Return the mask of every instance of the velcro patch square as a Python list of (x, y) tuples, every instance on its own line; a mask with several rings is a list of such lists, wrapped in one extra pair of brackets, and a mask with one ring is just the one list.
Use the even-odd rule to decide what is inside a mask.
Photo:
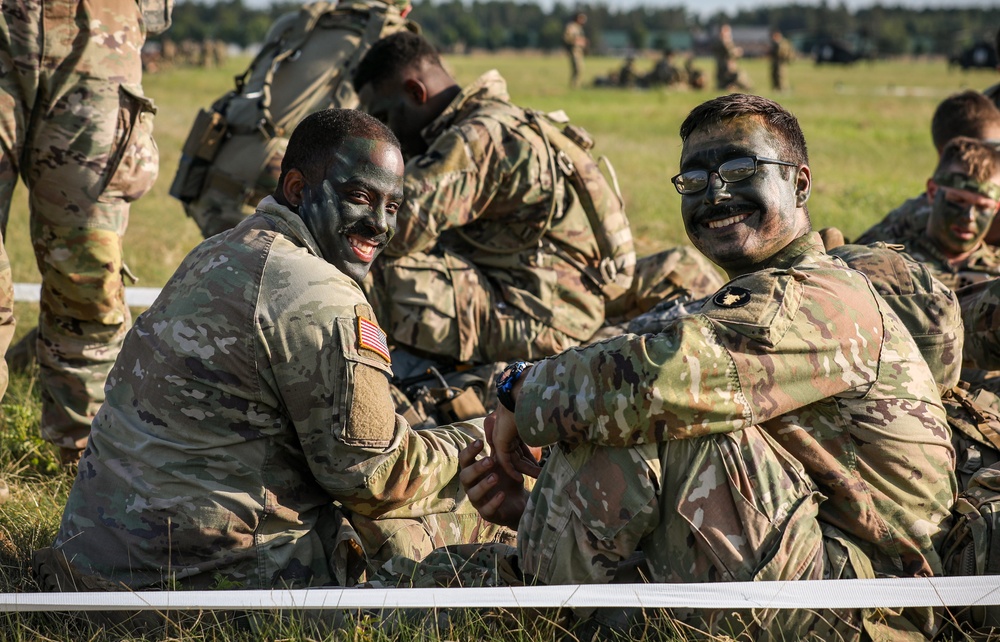
[(363, 348), (374, 352), (384, 358), (387, 362), (391, 362), (390, 354), (387, 342), (387, 336), (378, 325), (362, 317), (358, 317), (358, 333), (359, 349)]

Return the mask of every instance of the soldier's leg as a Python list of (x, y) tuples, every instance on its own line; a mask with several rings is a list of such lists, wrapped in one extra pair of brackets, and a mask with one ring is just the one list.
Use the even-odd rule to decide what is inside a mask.
[(156, 177), (159, 159), (152, 138), (152, 104), (142, 96), (140, 52), (144, 39), (138, 7), (134, 0), (103, 0), (87, 3), (70, 0), (45, 1), (45, 55), (54, 64), (43, 72), (43, 84), (52, 101), (44, 109), (28, 145), (28, 161), (21, 171), (30, 190), (32, 240), (43, 284), (37, 348), (43, 387), (42, 436), (70, 453), (85, 446), (91, 420), (104, 398), (103, 385), (120, 347), (129, 319), (124, 300), (122, 238), (128, 221), (128, 203), (148, 191)]
[(605, 310), (608, 321), (614, 323), (632, 318), (651, 309), (662, 302), (681, 297), (697, 299), (716, 292), (725, 282), (707, 258), (691, 246), (683, 245), (637, 259), (632, 285), (625, 294), (610, 302)]
[(451, 253), (416, 253), (403, 257), (379, 259), (363, 286), (382, 326), (395, 344), (435, 358), (445, 357), (460, 362), (484, 363), (546, 357), (578, 344), (576, 340), (530, 317), (520, 310), (506, 304), (485, 276), (471, 263)]

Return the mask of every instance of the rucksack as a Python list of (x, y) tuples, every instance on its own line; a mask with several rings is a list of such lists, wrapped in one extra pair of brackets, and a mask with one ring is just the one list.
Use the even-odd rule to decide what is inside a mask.
[(355, 108), (359, 102), (350, 79), (361, 58), (377, 40), (405, 29), (417, 31), (416, 25), (402, 18), (396, 7), (376, 0), (349, 0), (341, 3), (321, 2), (305, 5), (297, 12), (281, 16), (270, 29), (263, 46), (244, 73), (235, 78), (235, 88), (218, 99), (209, 110), (201, 109), (184, 145), (181, 162), (169, 193), (183, 202), (186, 212), (195, 220), (206, 237), (228, 229), (253, 212), (258, 202), (276, 189), (281, 163), (292, 128), (307, 115), (331, 107)]
[[(636, 257), (634, 242), (615, 172), (609, 160), (604, 155), (595, 160), (591, 153), (595, 143), (588, 132), (580, 126), (569, 124), (569, 117), (562, 111), (547, 113), (525, 110), (529, 123), (540, 133), (550, 150), (550, 160), (566, 178), (574, 190), (586, 212), (601, 255), (597, 269), (580, 265), (576, 266), (594, 282), (609, 301), (622, 295), (631, 287), (635, 271)], [(611, 180), (610, 184), (601, 169), (600, 163), (606, 164)]]

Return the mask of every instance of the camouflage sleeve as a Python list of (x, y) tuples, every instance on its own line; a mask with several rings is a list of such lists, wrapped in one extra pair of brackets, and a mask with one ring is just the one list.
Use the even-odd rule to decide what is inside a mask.
[(962, 309), (962, 314), (965, 331), (965, 340), (963, 352), (963, 366), (989, 370), (1000, 369), (1000, 279), (994, 279), (962, 288), (957, 291)]
[(410, 160), (406, 165), (405, 199), (398, 213), (396, 232), (385, 252), (392, 257), (430, 249), (445, 229), (466, 225), (476, 219), (489, 203), (494, 192), (503, 180), (503, 171), (499, 164), (504, 155), (495, 147), (492, 135), (482, 123), (468, 122), (459, 127), (453, 127), (442, 134), (426, 153)]
[[(430, 512), (443, 512), (453, 509), (454, 498), (440, 492), (458, 474), (457, 452), (483, 433), (473, 424), (416, 432), (395, 412), (389, 389), (389, 356), (384, 337), (358, 287), (341, 275), (324, 280), (322, 271), (335, 269), (317, 259), (315, 269), (308, 270), (309, 284), (274, 275), (270, 278), (285, 278), (283, 294), (261, 315), (262, 349), (267, 355), (266, 375), (270, 378), (295, 431), (305, 459), (319, 485), (351, 511), (373, 517), (399, 508), (398, 517), (412, 516), (405, 508), (412, 505), (417, 516)], [(278, 282), (265, 282), (263, 286), (279, 286)]]
[(592, 346), (570, 350), (536, 364), (527, 375), (518, 399), (516, 418), (521, 437), (531, 445), (592, 442), (613, 446), (627, 446), (741, 430), (852, 388), (864, 391), (877, 377), (883, 334), (883, 322), (876, 298), (862, 274), (848, 270), (834, 269), (807, 273), (794, 270), (761, 272), (734, 280), (713, 297), (700, 314), (680, 318), (658, 334), (621, 336)]

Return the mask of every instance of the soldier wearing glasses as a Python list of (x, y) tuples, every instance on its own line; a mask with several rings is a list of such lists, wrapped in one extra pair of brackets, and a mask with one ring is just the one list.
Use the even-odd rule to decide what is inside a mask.
[[(620, 336), (588, 347), (572, 349), (529, 366), (514, 364), (497, 380), (502, 406), (486, 420), (495, 455), (478, 459), (478, 443), (461, 452), (463, 485), (484, 518), (518, 527), (518, 548), (513, 550), (487, 549), (519, 571), (525, 584), (607, 583), (621, 580), (622, 562), (641, 550), (649, 578), (659, 583), (936, 575), (942, 568), (935, 546), (945, 535), (955, 494), (954, 457), (936, 384), (911, 335), (865, 277), (824, 252), (819, 235), (812, 232), (806, 204), (812, 186), (805, 141), (795, 118), (775, 102), (756, 96), (728, 95), (697, 106), (682, 126), (681, 173), (674, 177), (686, 230), (697, 247), (732, 278), (697, 314), (681, 317), (654, 334)], [(920, 639), (933, 635), (939, 623), (930, 609), (871, 615), (859, 610), (701, 613), (692, 623), (720, 633), (808, 639)], [(483, 550), (453, 549), (432, 554), (425, 564), (454, 563), (463, 552), (482, 560)], [(542, 469), (522, 454), (525, 446), (556, 445)], [(520, 472), (539, 477), (530, 494), (522, 485)], [(498, 573), (477, 576), (482, 583), (497, 582)], [(418, 568), (411, 577), (432, 577)]]

